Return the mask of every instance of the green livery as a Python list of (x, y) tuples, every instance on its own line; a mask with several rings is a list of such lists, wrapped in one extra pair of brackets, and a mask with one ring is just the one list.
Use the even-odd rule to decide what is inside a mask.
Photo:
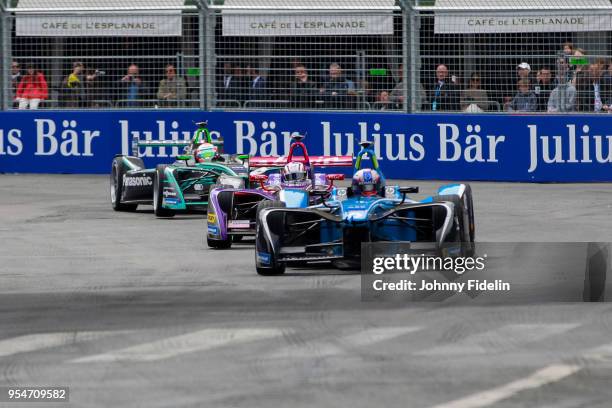
[[(117, 211), (135, 211), (138, 205), (152, 205), (156, 216), (161, 217), (170, 217), (181, 211), (192, 210), (206, 210), (211, 186), (231, 186), (237, 188), (248, 187), (248, 155), (231, 155), (222, 153), (223, 139), (213, 139), (206, 122), (199, 122), (193, 138), (189, 141), (142, 141), (135, 137), (132, 143), (132, 155), (116, 155), (112, 162), (110, 181), (110, 198), (113, 209)], [(144, 163), (139, 154), (140, 147), (183, 147), (183, 152), (170, 164), (161, 164), (154, 168), (145, 168)]]

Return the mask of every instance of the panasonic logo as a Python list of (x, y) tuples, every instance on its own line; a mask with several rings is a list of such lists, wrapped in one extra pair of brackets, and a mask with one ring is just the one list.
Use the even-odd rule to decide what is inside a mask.
[(132, 187), (149, 186), (153, 185), (153, 182), (151, 177), (144, 176), (136, 177), (127, 177), (125, 174), (123, 177), (123, 185), (125, 186)]

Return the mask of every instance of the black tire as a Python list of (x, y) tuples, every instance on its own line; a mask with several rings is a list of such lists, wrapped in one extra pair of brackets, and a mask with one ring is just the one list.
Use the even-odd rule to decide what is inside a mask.
[[(266, 242), (263, 229), (260, 225), (259, 219), (260, 213), (263, 209), (274, 208), (286, 208), (286, 204), (280, 201), (264, 200), (258, 203), (256, 214), (256, 246), (255, 257), (263, 242)], [(278, 262), (275, 257), (274, 254), (270, 253), (271, 259), (271, 267), (262, 267), (256, 266), (257, 274), (264, 276), (276, 276), (284, 274), (286, 269), (286, 264), (282, 262)], [(269, 226), (273, 229), (277, 229), (273, 226)]]
[(455, 195), (440, 195), (435, 198), (435, 202), (452, 202), (454, 206), (456, 218), (453, 222), (451, 237), (450, 235), (449, 239), (450, 242), (462, 242), (461, 253), (462, 256), (473, 256), (475, 252), (475, 246), (473, 241), (471, 241), (470, 236), (469, 218), (468, 211), (464, 206), (464, 200)]
[(469, 232), (470, 242), (475, 242), (476, 229), (474, 212), (473, 201), (473, 195), (471, 187), (469, 184), (465, 184), (466, 188), (463, 197), (463, 203), (464, 207), (467, 211), (468, 215), (469, 227)]
[(207, 236), (207, 244), (210, 248), (219, 249), (227, 249), (231, 248), (232, 242), (231, 238), (224, 240), (222, 240), (212, 239)]
[(172, 217), (176, 214), (174, 211), (166, 209), (162, 207), (163, 195), (163, 188), (165, 180), (165, 169), (167, 165), (161, 164), (156, 166), (156, 170), (154, 182), (153, 204), (154, 214), (158, 217)]
[(135, 211), (137, 208), (137, 204), (129, 204), (121, 203), (121, 199), (123, 192), (123, 175), (129, 170), (120, 157), (113, 158), (110, 179), (110, 196), (112, 208), (116, 211)]

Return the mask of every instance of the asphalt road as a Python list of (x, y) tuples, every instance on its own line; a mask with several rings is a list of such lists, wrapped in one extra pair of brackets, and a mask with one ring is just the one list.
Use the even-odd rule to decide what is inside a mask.
[[(0, 175), (0, 386), (70, 386), (70, 404), (30, 404), (36, 406), (113, 407), (423, 407), (449, 408), (494, 407), (612, 407), (612, 306), (608, 303), (515, 303), (496, 305), (461, 303), (393, 303), (360, 301), (360, 275), (329, 269), (292, 269), (285, 276), (264, 278), (255, 274), (252, 246), (240, 245), (229, 251), (214, 251), (204, 247), (204, 218), (197, 214), (157, 220), (147, 208), (134, 213), (113, 213), (107, 199), (107, 177), (93, 176)], [(473, 183), (478, 241), (612, 241), (612, 190), (609, 185), (545, 185)], [(433, 193), (438, 183), (420, 183), (423, 195)], [(0, 403), (26, 408), (29, 404)]]

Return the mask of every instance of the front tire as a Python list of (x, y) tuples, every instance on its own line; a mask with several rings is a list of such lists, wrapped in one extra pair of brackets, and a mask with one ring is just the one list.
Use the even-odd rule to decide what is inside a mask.
[(171, 210), (163, 208), (163, 190), (165, 183), (165, 171), (166, 165), (160, 164), (162, 165), (157, 165), (154, 183), (153, 206), (154, 214), (158, 217), (173, 217), (175, 214), (175, 212)]
[(447, 242), (461, 243), (461, 256), (473, 257), (475, 253), (475, 245), (470, 236), (470, 224), (468, 210), (464, 205), (465, 194), (462, 199), (455, 195), (441, 195), (436, 197), (436, 202), (449, 202), (453, 203), (455, 215), (455, 219), (453, 221), (452, 231), (448, 238)]
[(112, 208), (116, 211), (135, 211), (137, 207), (137, 204), (129, 204), (121, 203), (121, 199), (123, 192), (123, 175), (129, 170), (120, 156), (113, 159), (110, 178), (110, 197)]
[[(258, 274), (262, 276), (276, 276), (284, 274), (286, 270), (286, 264), (283, 262), (278, 262), (275, 254), (270, 251), (270, 262), (269, 266), (265, 267), (257, 265), (257, 259), (258, 253), (262, 250), (268, 251), (268, 246), (273, 243), (267, 243), (264, 229), (259, 220), (261, 211), (270, 208), (286, 208), (286, 203), (279, 201), (265, 200), (258, 203), (256, 214), (256, 249), (255, 253), (256, 261), (256, 269)], [(273, 224), (268, 227), (273, 230), (282, 230), (283, 226)], [(283, 222), (278, 220), (274, 223)]]

